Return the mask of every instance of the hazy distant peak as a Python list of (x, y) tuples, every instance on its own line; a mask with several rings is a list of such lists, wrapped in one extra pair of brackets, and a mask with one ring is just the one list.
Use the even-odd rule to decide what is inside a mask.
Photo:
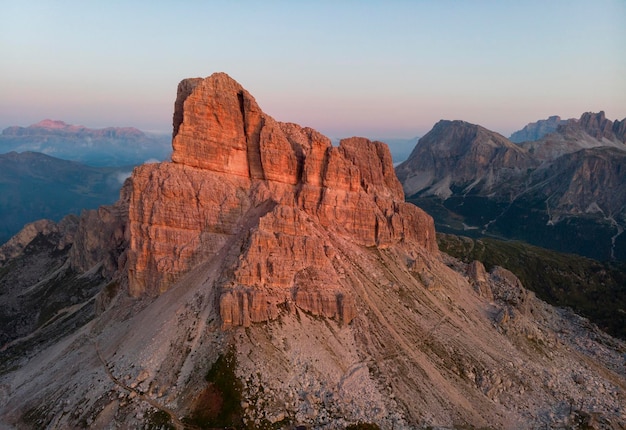
[(17, 136), (30, 135), (28, 136), (54, 134), (71, 135), (76, 134), (81, 136), (85, 136), (101, 138), (124, 137), (143, 137), (144, 133), (139, 129), (132, 127), (109, 127), (97, 129), (93, 129), (80, 125), (72, 125), (60, 120), (45, 119), (37, 123), (27, 127), (15, 126), (8, 127), (2, 131), (2, 135), (9, 136)]
[(568, 120), (562, 120), (560, 116), (554, 115), (546, 119), (527, 124), (524, 128), (513, 133), (509, 139), (515, 143), (519, 143), (538, 140), (550, 133), (556, 132), (559, 126), (568, 122)]
[(72, 125), (60, 120), (45, 119), (37, 123), (26, 127), (14, 126), (4, 129), (0, 135), (0, 153), (32, 151), (44, 153), (63, 159), (78, 161), (93, 166), (124, 166), (141, 164), (148, 159), (154, 159), (163, 160), (169, 157), (171, 150), (171, 139), (167, 134), (157, 135), (153, 134), (147, 135), (139, 129), (132, 127), (110, 127), (98, 129), (93, 129), (80, 125)]
[(568, 134), (579, 132), (583, 132), (595, 139), (601, 141), (605, 139), (612, 142), (617, 142), (626, 143), (626, 119), (613, 121), (607, 119), (604, 111), (583, 113), (579, 119), (575, 118), (564, 120), (557, 116), (551, 116), (547, 119), (527, 124), (523, 129), (515, 132), (511, 135), (510, 140), (516, 143), (539, 141), (551, 133)]
[[(63, 121), (57, 120), (48, 119), (44, 119), (44, 120), (30, 126), (31, 127), (35, 127), (53, 129), (65, 129), (71, 126)], [(76, 127), (84, 128), (83, 126), (73, 126)]]

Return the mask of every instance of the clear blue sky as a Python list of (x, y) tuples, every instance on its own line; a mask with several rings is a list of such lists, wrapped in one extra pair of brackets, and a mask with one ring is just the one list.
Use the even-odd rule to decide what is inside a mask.
[(424, 134), (440, 119), (464, 119), (508, 135), (529, 122), (550, 116), (577, 117), (583, 112), (605, 110), (609, 119), (626, 118), (626, 0), (566, 1), (212, 1), (32, 1), (0, 0), (0, 129), (12, 125), (26, 126), (48, 117), (91, 127), (134, 126), (146, 130), (170, 131), (172, 111), (178, 82), (185, 77), (207, 76), (216, 71), (227, 72), (253, 94), (263, 110), (278, 120), (308, 125), (332, 137), (359, 135), (370, 137), (411, 137)]

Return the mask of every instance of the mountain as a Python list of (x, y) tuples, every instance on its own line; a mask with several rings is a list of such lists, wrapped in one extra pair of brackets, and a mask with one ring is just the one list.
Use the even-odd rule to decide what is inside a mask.
[(432, 130), (419, 140), (408, 159), (395, 169), (407, 195), (411, 196), (417, 193), (440, 196), (445, 199), (454, 193), (453, 188), (462, 193), (474, 192), (491, 193), (494, 188), (520, 177), (529, 169), (537, 166), (535, 160), (524, 150), (497, 133), (488, 130), (480, 126), (461, 121), (450, 121), (442, 120), (435, 125)]
[(623, 122), (606, 120), (604, 112), (583, 114), (579, 120), (569, 120), (538, 140), (517, 145), (497, 134), (478, 126), (456, 121), (441, 121), (419, 141), (409, 159), (395, 168), (410, 201), (422, 207), (435, 218), (437, 228), (446, 232), (477, 236), (484, 235), (521, 240), (540, 246), (602, 260), (626, 260), (626, 238), (622, 234), (626, 225), (626, 157), (626, 149), (621, 132)]
[(4, 129), (0, 135), (0, 152), (22, 152), (27, 151), (40, 152), (58, 158), (80, 162), (92, 166), (113, 166), (118, 167), (141, 164), (149, 160), (164, 160), (168, 158), (171, 151), (170, 145), (171, 135), (148, 135), (135, 128), (118, 128), (90, 129), (83, 126), (70, 125), (60, 121), (44, 120), (36, 124), (26, 127), (13, 126)]
[(522, 147), (526, 149), (536, 158), (543, 161), (553, 160), (563, 155), (585, 149), (600, 147), (612, 147), (626, 151), (626, 120), (614, 122), (605, 118), (605, 112), (596, 113), (587, 112), (583, 114), (580, 119), (572, 119), (560, 121), (553, 132), (544, 134), (540, 138), (519, 143)]
[(598, 113), (587, 112), (583, 114), (577, 124), (590, 135), (599, 140), (606, 140), (621, 143), (626, 143), (626, 119), (619, 121), (611, 121), (606, 118), (603, 110)]
[(345, 139), (337, 146), (312, 129), (268, 117), (243, 87), (222, 72), (206, 78), (185, 79), (179, 84), (175, 106), (172, 162), (139, 166), (125, 184), (116, 203), (55, 224), (31, 225), (0, 250), (7, 258), (0, 268), (0, 319), (20, 322), (4, 333), (0, 350), (0, 422), (19, 428), (313, 428), (317, 429), (376, 428), (386, 429), (495, 427), (516, 429), (582, 425), (592, 427), (626, 425), (623, 395), (626, 389), (625, 345), (570, 311), (552, 308), (527, 291), (509, 270), (458, 261), (438, 250), (432, 217), (405, 201), (387, 145), (362, 138)]
[(92, 209), (104, 204), (111, 204), (119, 198), (119, 190), (125, 178), (130, 175), (131, 167), (108, 168), (87, 166), (77, 162), (62, 160), (35, 152), (0, 154), (0, 244), (4, 243), (27, 223), (44, 218), (58, 221), (69, 213), (79, 214), (84, 209)]
[(557, 131), (559, 125), (566, 123), (568, 120), (563, 120), (558, 116), (550, 116), (548, 119), (542, 120), (527, 124), (524, 128), (513, 133), (509, 138), (510, 142), (519, 143), (531, 141), (536, 141), (542, 138), (547, 134)]
[(617, 143), (626, 143), (626, 121), (612, 121), (606, 118), (604, 110), (597, 113), (589, 112), (584, 113), (580, 119), (572, 119), (564, 120), (557, 116), (552, 116), (547, 119), (528, 124), (522, 129), (513, 133), (509, 138), (513, 143), (518, 143), (537, 141), (543, 139), (546, 135), (554, 133), (561, 134), (567, 134), (568, 131), (578, 130), (582, 131), (595, 140), (606, 143), (610, 142)]

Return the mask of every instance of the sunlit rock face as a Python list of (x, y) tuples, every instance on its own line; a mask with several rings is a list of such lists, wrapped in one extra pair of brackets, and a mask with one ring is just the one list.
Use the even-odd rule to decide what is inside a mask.
[(395, 175), (391, 155), (385, 144), (361, 138), (343, 139), (338, 147), (333, 147), (330, 140), (314, 130), (294, 124), (278, 122), (263, 112), (250, 94), (227, 74), (217, 73), (205, 79), (185, 79), (179, 85), (173, 120), (173, 162), (144, 165), (133, 171), (129, 210), (130, 248), (128, 254), (129, 289), (132, 296), (158, 295), (196, 266), (220, 257), (223, 271), (219, 306), (224, 325), (244, 325), (275, 318), (281, 310), (296, 306), (313, 314), (349, 322), (356, 312), (351, 294), (341, 284), (333, 266), (332, 235), (362, 246), (382, 248), (410, 243), (436, 254), (437, 248), (432, 218), (415, 206), (405, 203), (402, 187)]

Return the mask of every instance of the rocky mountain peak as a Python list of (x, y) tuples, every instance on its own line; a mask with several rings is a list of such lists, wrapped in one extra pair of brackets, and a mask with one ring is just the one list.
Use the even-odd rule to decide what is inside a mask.
[(510, 148), (514, 150), (515, 146), (507, 139), (501, 135), (476, 124), (458, 120), (451, 121), (447, 120), (440, 120), (433, 128), (423, 139), (427, 136), (426, 142), (442, 151), (448, 152), (463, 153), (472, 147), (481, 146), (488, 146), (494, 148)]
[[(329, 139), (311, 129), (278, 122), (262, 111), (252, 96), (227, 74), (217, 73), (205, 79), (185, 79), (179, 85), (173, 120), (173, 162), (140, 166), (133, 174), (129, 213), (130, 223), (129, 274), (130, 292), (135, 296), (160, 294), (191, 269), (225, 253), (220, 262), (226, 275), (221, 282), (220, 312), (225, 325), (243, 325), (275, 318), (281, 308), (296, 306), (318, 315), (334, 317), (347, 322), (353, 318), (355, 311), (350, 291), (343, 286), (332, 262), (336, 252), (333, 237), (340, 237), (360, 245), (385, 248), (405, 243), (418, 244), (429, 252), (437, 252), (433, 220), (416, 206), (405, 203), (402, 188), (394, 173), (391, 156), (386, 145), (363, 138), (344, 139), (334, 148)], [(235, 257), (228, 254), (234, 245), (238, 251)]]
[(604, 110), (597, 113), (589, 112), (583, 113), (577, 123), (586, 133), (598, 140), (608, 139), (610, 141), (617, 141), (622, 143), (626, 143), (626, 119), (621, 121), (616, 121), (614, 122), (606, 118)]
[(451, 186), (489, 190), (500, 179), (515, 175), (521, 170), (532, 166), (534, 162), (525, 149), (519, 147), (501, 135), (481, 126), (461, 121), (440, 120), (431, 131), (421, 138), (408, 159), (396, 168), (396, 172), (408, 195), (424, 192), (446, 198), (451, 194)]
[(543, 120), (539, 120), (535, 122), (527, 124), (524, 128), (513, 133), (509, 139), (515, 143), (519, 143), (538, 140), (542, 138), (547, 134), (555, 132), (559, 126), (567, 122), (567, 120), (563, 120), (560, 116), (555, 115)]

